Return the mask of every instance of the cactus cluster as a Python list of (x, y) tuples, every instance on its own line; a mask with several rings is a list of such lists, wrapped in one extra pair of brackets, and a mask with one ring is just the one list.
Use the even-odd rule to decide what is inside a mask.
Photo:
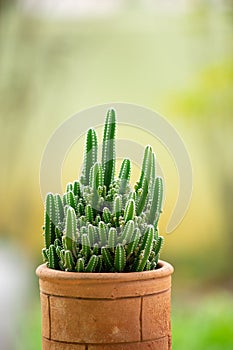
[(45, 245), (42, 251), (43, 258), (49, 268), (66, 271), (87, 272), (129, 272), (151, 270), (156, 268), (163, 239), (158, 233), (158, 222), (161, 211), (163, 192), (163, 182), (161, 177), (156, 177), (155, 156), (150, 145), (145, 148), (140, 177), (133, 190), (130, 186), (131, 163), (129, 159), (124, 159), (117, 177), (115, 175), (115, 140), (116, 118), (114, 109), (109, 109), (105, 121), (102, 149), (102, 161), (98, 162), (97, 157), (98, 145), (96, 131), (91, 128), (87, 133), (82, 174), (79, 180), (67, 184), (66, 191), (63, 195), (48, 193), (46, 198), (45, 209), (44, 237)]

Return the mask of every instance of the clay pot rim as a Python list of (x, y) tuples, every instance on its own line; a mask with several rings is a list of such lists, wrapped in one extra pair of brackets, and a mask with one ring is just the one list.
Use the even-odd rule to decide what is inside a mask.
[(121, 273), (115, 272), (88, 273), (84, 272), (68, 272), (57, 270), (49, 269), (46, 264), (39, 265), (36, 271), (36, 275), (42, 280), (65, 280), (66, 282), (85, 281), (93, 282), (97, 280), (101, 280), (104, 282), (113, 282), (143, 280), (163, 278), (163, 277), (168, 276), (172, 274), (174, 270), (173, 266), (167, 262), (160, 259), (158, 263), (159, 268), (154, 270), (139, 272), (125, 272)]

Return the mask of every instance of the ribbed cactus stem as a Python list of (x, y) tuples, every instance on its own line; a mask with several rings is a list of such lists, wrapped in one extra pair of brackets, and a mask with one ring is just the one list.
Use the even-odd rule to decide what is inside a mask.
[(69, 250), (74, 254), (72, 255), (76, 256), (76, 251), (78, 235), (77, 226), (77, 222), (75, 212), (73, 208), (71, 207), (70, 206), (67, 210), (66, 223), (65, 227), (65, 231), (62, 240), (63, 246), (65, 250)]
[(55, 194), (54, 198), (55, 202), (56, 219), (56, 224), (62, 223), (64, 219), (64, 208), (62, 200), (60, 195), (59, 194)]
[(94, 243), (92, 251), (93, 253), (93, 255), (98, 255), (99, 251), (99, 247), (98, 243)]
[(130, 220), (134, 219), (135, 213), (135, 201), (132, 199), (130, 199), (126, 204), (124, 215), (124, 221), (126, 222)]
[(75, 180), (73, 184), (73, 189), (74, 195), (78, 197), (79, 198), (81, 197), (81, 193), (80, 182), (76, 180)]
[(83, 258), (78, 258), (77, 262), (76, 263), (75, 270), (78, 272), (84, 272), (85, 267), (84, 266), (85, 262)]
[(150, 181), (151, 174), (153, 161), (153, 156), (154, 158), (153, 152), (151, 146), (148, 145), (145, 149), (144, 153), (143, 160), (142, 168), (140, 178), (135, 188), (138, 195), (137, 201), (136, 204), (136, 214), (139, 216), (142, 212), (144, 208), (147, 198)]
[(104, 184), (107, 188), (108, 191), (110, 185), (114, 178), (115, 168), (115, 135), (116, 123), (115, 110), (113, 109), (109, 109), (107, 113), (106, 119), (105, 122), (103, 139), (102, 154), (102, 164), (104, 179)]
[(122, 237), (121, 236), (121, 241), (123, 245), (130, 243), (132, 241), (134, 230), (135, 227), (134, 222), (133, 220), (129, 220), (126, 224), (123, 230)]
[(153, 250), (155, 255), (155, 260), (157, 264), (159, 257), (159, 253), (162, 247), (163, 243), (164, 240), (162, 236), (159, 236), (157, 241), (154, 244)]
[(97, 265), (98, 261), (98, 256), (94, 255), (93, 254), (90, 258), (85, 270), (87, 272), (94, 272), (95, 269)]
[(113, 251), (115, 247), (116, 246), (117, 234), (116, 229), (113, 227), (111, 227), (108, 234), (108, 245)]
[(151, 268), (151, 262), (148, 260), (147, 260), (145, 268), (145, 271), (149, 271)]
[(50, 244), (53, 244), (55, 239), (55, 222), (56, 218), (55, 205), (54, 197), (52, 193), (48, 193), (46, 197), (45, 208), (45, 222), (44, 227), (45, 225), (44, 235), (45, 247), (48, 249), (50, 246)]
[(95, 242), (95, 231), (93, 225), (89, 224), (88, 227), (88, 236), (91, 248), (92, 246), (93, 248), (93, 246)]
[(151, 171), (152, 153), (152, 148), (149, 144), (145, 149), (144, 151), (143, 160), (141, 171), (140, 178), (138, 182), (136, 190), (142, 188), (145, 177), (148, 181), (148, 173), (149, 175)]
[(109, 209), (110, 208), (104, 207), (103, 210), (103, 218), (104, 222), (108, 224), (109, 222), (110, 224), (111, 218), (111, 213)]
[(88, 259), (91, 253), (90, 244), (90, 242), (87, 234), (83, 234), (82, 237), (82, 255), (87, 259)]
[(152, 225), (150, 225), (148, 231), (145, 233), (146, 237), (146, 241), (145, 246), (141, 251), (140, 249), (139, 257), (136, 263), (135, 270), (136, 271), (143, 271), (146, 265), (148, 259), (152, 250), (153, 246), (154, 233), (154, 229)]
[(160, 215), (162, 206), (163, 192), (163, 182), (161, 177), (157, 177), (154, 182), (153, 189), (152, 199), (151, 206), (148, 218), (148, 223), (153, 224), (157, 221)]
[(120, 184), (119, 193), (122, 194), (124, 193), (127, 186), (129, 182), (131, 170), (131, 164), (129, 159), (124, 159), (121, 165), (119, 176)]
[(115, 220), (116, 226), (119, 226), (119, 217), (121, 216), (122, 208), (122, 199), (121, 195), (117, 195), (114, 200), (113, 209), (113, 213), (115, 217)]
[(105, 223), (102, 221), (100, 221), (99, 224), (98, 229), (99, 227), (99, 234), (101, 245), (104, 246), (107, 242), (107, 231)]
[(119, 243), (116, 247), (115, 253), (114, 266), (117, 272), (122, 272), (124, 270), (126, 262), (126, 253), (123, 245)]
[(128, 244), (127, 249), (127, 257), (129, 257), (134, 251), (138, 246), (140, 240), (141, 234), (139, 229), (137, 228), (136, 228), (133, 235), (133, 241)]
[(58, 269), (59, 267), (59, 261), (58, 257), (56, 253), (56, 249), (54, 245), (52, 243), (49, 247), (48, 251), (47, 255), (48, 253), (48, 267), (52, 269)]
[(91, 205), (89, 203), (85, 208), (85, 214), (86, 218), (89, 223), (92, 223), (94, 218), (93, 214), (93, 210)]
[(66, 192), (73, 191), (73, 185), (70, 181), (66, 186)]
[(79, 217), (83, 215), (84, 213), (84, 205), (82, 203), (78, 203), (77, 208), (77, 213)]
[(101, 272), (103, 264), (103, 259), (102, 255), (98, 255), (98, 261), (96, 267), (96, 272)]
[(62, 249), (59, 251), (60, 256), (60, 260), (62, 267), (63, 265), (65, 269), (65, 251), (66, 250)]
[(66, 203), (76, 211), (77, 211), (77, 205), (75, 197), (73, 191), (68, 191), (66, 194)]
[(103, 174), (102, 167), (100, 163), (96, 162), (92, 167), (90, 171), (90, 173), (89, 184), (93, 190), (98, 191), (99, 186), (102, 186), (103, 184)]
[(97, 139), (96, 133), (94, 129), (92, 128), (90, 129), (89, 129), (87, 133), (85, 150), (84, 157), (83, 178), (82, 176), (83, 183), (84, 185), (88, 185), (89, 181), (90, 170), (92, 166), (96, 163), (97, 159), (98, 144)]
[(59, 258), (60, 260), (61, 258), (61, 253), (62, 247), (60, 246), (56, 246), (56, 251), (57, 255)]
[(154, 152), (152, 152), (151, 159), (151, 171), (149, 183), (148, 188), (148, 192), (144, 207), (146, 211), (146, 208), (151, 209), (147, 207), (149, 204), (150, 207), (151, 203), (153, 195), (153, 190), (154, 184), (156, 177), (156, 158)]
[(43, 261), (46, 262), (48, 261), (48, 251), (45, 247), (44, 249), (43, 247), (42, 252)]
[(54, 242), (54, 244), (55, 248), (56, 248), (61, 245), (61, 243), (60, 239), (56, 238)]
[(110, 252), (108, 247), (102, 247), (101, 250), (101, 255), (103, 256), (103, 260), (105, 267), (107, 271), (112, 271), (114, 262), (113, 258)]
[(65, 253), (65, 267), (66, 271), (73, 271), (74, 267), (74, 260), (72, 254), (70, 250), (66, 250)]

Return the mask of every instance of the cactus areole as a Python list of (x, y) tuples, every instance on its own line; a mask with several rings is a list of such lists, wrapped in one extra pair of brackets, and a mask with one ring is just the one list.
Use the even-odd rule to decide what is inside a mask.
[(133, 189), (130, 185), (131, 162), (127, 158), (123, 160), (118, 175), (115, 174), (116, 159), (115, 148), (116, 122), (116, 113), (114, 109), (108, 109), (105, 121), (102, 148), (102, 160), (97, 162), (98, 142), (95, 130), (91, 128), (87, 132), (82, 173), (81, 178), (67, 185), (64, 195), (48, 193), (45, 201), (44, 244), (42, 251), (44, 263), (37, 270), (40, 281), (42, 316), (43, 349), (100, 349), (142, 349), (149, 348), (158, 350), (171, 348), (170, 313), (170, 296), (172, 265), (159, 260), (163, 239), (158, 230), (158, 221), (162, 211), (163, 191), (163, 179), (156, 175), (156, 160), (151, 145), (145, 147), (140, 177)]

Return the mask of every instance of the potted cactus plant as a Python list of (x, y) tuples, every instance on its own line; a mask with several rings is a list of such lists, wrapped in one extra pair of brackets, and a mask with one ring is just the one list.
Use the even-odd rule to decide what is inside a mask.
[(95, 130), (91, 128), (87, 133), (82, 174), (80, 179), (68, 184), (64, 195), (48, 193), (45, 204), (44, 238), (45, 246), (42, 251), (45, 263), (37, 268), (37, 275), (39, 276), (42, 313), (42, 341), (44, 350), (53, 349), (101, 350), (128, 349), (136, 350), (145, 349), (167, 350), (171, 348), (170, 307), (171, 276), (173, 269), (171, 265), (159, 259), (163, 238), (158, 232), (158, 223), (162, 205), (163, 187), (163, 180), (155, 174), (155, 156), (150, 145), (145, 148), (140, 178), (133, 190), (130, 186), (131, 163), (129, 159), (123, 160), (118, 177), (115, 177), (115, 140), (116, 118), (114, 109), (110, 109), (107, 113), (104, 129), (102, 149), (102, 163), (97, 162), (97, 138)]

